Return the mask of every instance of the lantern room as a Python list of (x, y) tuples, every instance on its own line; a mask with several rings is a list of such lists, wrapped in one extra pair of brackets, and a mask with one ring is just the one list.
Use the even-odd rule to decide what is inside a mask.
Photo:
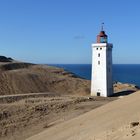
[(97, 43), (107, 43), (108, 40), (106, 39), (108, 38), (107, 35), (106, 35), (104, 30), (103, 29), (103, 24), (105, 23), (102, 23), (101, 31), (100, 32), (98, 36), (97, 34)]

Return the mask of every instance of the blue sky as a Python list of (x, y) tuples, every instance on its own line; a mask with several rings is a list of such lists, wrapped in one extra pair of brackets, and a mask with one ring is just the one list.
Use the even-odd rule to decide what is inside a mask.
[(60, 64), (77, 63), (82, 64), (91, 63), (91, 43), (96, 41), (96, 36), (99, 32), (101, 23), (104, 22), (105, 24), (105, 30), (109, 37), (109, 42), (113, 43), (114, 46), (113, 51), (113, 63), (126, 63), (133, 64), (140, 63), (140, 1), (138, 0), (0, 0), (0, 55), (4, 55), (19, 60), (37, 63), (55, 63)]

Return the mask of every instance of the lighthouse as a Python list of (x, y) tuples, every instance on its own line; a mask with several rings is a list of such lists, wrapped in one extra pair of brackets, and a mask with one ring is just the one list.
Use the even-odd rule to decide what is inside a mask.
[(112, 72), (112, 52), (113, 44), (109, 43), (108, 42), (108, 37), (105, 32), (103, 28), (103, 24), (102, 23), (102, 27), (100, 32), (98, 36), (97, 34), (97, 39), (96, 43), (93, 43), (92, 46), (92, 71), (91, 92), (91, 96), (100, 96), (107, 97), (112, 95), (113, 93), (113, 89)]

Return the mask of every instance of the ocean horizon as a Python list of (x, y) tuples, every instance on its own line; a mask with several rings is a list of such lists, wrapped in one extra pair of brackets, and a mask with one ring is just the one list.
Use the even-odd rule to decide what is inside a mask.
[[(126, 83), (137, 84), (135, 85), (140, 86), (140, 64), (113, 64), (113, 81), (116, 82), (116, 81), (119, 82)], [(88, 80), (91, 80), (91, 64), (50, 64), (48, 65), (59, 67), (65, 69), (65, 70), (73, 73), (82, 78), (84, 78)]]

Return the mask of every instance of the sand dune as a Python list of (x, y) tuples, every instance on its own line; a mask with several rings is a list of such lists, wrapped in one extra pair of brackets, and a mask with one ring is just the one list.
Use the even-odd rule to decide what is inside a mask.
[(0, 140), (24, 140), (36, 134), (45, 130), (50, 127), (76, 117), (89, 111), (103, 105), (116, 99), (118, 98), (116, 97), (111, 97), (107, 98), (99, 97), (93, 97), (89, 99), (90, 98), (86, 96), (66, 95), (62, 95), (64, 94), (59, 95), (58, 93), (27, 93), (29, 94), (6, 95), (0, 96)]
[[(68, 72), (63, 69), (50, 66), (46, 65), (38, 65), (29, 63), (19, 62), (9, 58), (2, 57), (0, 60), (0, 106), (1, 104), (0, 113), (0, 139), (11, 140), (21, 139), (22, 140), (42, 131), (47, 128), (47, 131), (35, 136), (35, 139), (51, 140), (80, 139), (102, 139), (106, 138), (108, 140), (109, 138), (112, 140), (112, 136), (133, 135), (138, 138), (139, 134), (139, 130), (137, 127), (127, 128), (131, 124), (127, 123), (122, 126), (122, 122), (125, 122), (120, 118), (123, 118), (123, 112), (119, 112), (119, 107), (121, 110), (123, 105), (127, 108), (122, 109), (132, 108), (127, 106), (130, 104), (129, 99), (125, 101), (125, 98), (114, 105), (115, 103), (109, 105), (99, 109), (95, 110), (77, 118), (55, 127), (55, 125), (68, 120), (86, 112), (96, 108), (105, 104), (113, 100), (117, 99), (117, 97), (126, 95), (138, 90), (137, 86), (130, 84), (124, 84), (117, 82), (114, 85), (114, 92), (120, 92), (115, 94), (116, 97), (103, 98), (101, 97), (95, 97), (93, 98), (89, 97), (90, 93), (90, 81), (88, 80), (82, 79), (72, 73)], [(124, 130), (121, 135), (117, 135), (122, 129)], [(117, 126), (113, 121), (118, 119)], [(123, 129), (124, 126), (126, 129)], [(125, 133), (128, 131), (128, 134)], [(114, 112), (112, 111), (117, 110)], [(117, 127), (113, 126), (116, 125)]]
[(114, 101), (96, 109), (78, 117), (69, 121), (65, 122), (61, 124), (48, 129), (47, 130), (28, 139), (29, 140), (121, 140), (125, 139), (134, 140), (139, 140), (140, 138), (140, 124), (139, 126), (140, 118), (140, 91), (138, 91), (138, 92), (118, 100)]
[(90, 81), (88, 80), (82, 79), (71, 73), (63, 70), (64, 69), (49, 66), (45, 65), (37, 65), (28, 63), (18, 62), (11, 62), (5, 63), (1, 62), (0, 65), (0, 95), (15, 94), (31, 93), (46, 92), (52, 92), (64, 94), (70, 94), (85, 95), (90, 93)]

